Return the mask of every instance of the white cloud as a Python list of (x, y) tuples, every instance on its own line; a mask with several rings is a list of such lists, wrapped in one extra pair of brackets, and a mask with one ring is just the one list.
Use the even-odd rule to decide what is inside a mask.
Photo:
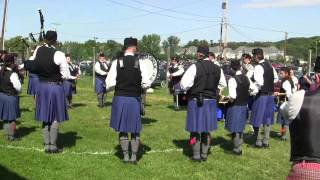
[(284, 8), (288, 7), (305, 6), (311, 6), (320, 5), (320, 0), (274, 0), (262, 1), (252, 0), (251, 2), (243, 4), (242, 7), (245, 8)]

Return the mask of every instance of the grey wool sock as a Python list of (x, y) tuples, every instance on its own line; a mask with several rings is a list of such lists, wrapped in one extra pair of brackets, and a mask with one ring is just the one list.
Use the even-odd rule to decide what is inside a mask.
[(57, 142), (59, 130), (59, 123), (56, 121), (52, 123), (50, 127), (50, 150), (52, 151), (56, 151), (58, 149), (57, 146)]
[(192, 145), (193, 155), (193, 159), (201, 159), (200, 153), (201, 147), (201, 143), (202, 142), (198, 141), (196, 143)]
[(207, 158), (209, 149), (210, 149), (210, 146), (211, 138), (209, 133), (205, 133), (201, 134), (201, 157), (205, 159)]
[(98, 106), (102, 107), (103, 105), (103, 93), (101, 93), (97, 95), (98, 105)]
[(43, 131), (44, 145), (45, 151), (49, 151), (50, 149), (50, 138), (49, 125), (44, 125), (43, 127)]
[(123, 159), (125, 162), (129, 162), (129, 151), (128, 153), (129, 147), (129, 141), (128, 136), (120, 136), (119, 139), (120, 143), (119, 141), (123, 154), (124, 159), (123, 157)]
[(235, 152), (240, 152), (241, 150), (241, 145), (242, 141), (241, 138), (241, 134), (239, 133), (234, 133), (233, 142), (234, 149), (232, 150)]
[(4, 129), (6, 134), (8, 135), (9, 133), (9, 122), (8, 121), (4, 121), (3, 124), (3, 129)]
[(263, 134), (263, 130), (262, 132), (263, 128), (261, 127), (260, 127), (257, 133), (256, 146), (262, 146)]
[(137, 154), (139, 149), (140, 143), (140, 137), (136, 137), (132, 139), (130, 143), (131, 143), (131, 150), (132, 152), (130, 160), (132, 162), (136, 162), (137, 160)]
[(269, 125), (264, 125), (264, 133), (263, 144), (268, 145), (269, 143), (270, 136), (271, 126)]

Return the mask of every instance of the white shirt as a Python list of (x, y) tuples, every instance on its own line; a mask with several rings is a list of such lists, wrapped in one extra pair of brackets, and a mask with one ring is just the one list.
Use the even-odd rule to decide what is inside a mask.
[(254, 67), (250, 64), (246, 64), (244, 65), (247, 71), (246, 76), (250, 79), (253, 77), (254, 73)]
[(291, 121), (295, 119), (299, 113), (303, 103), (305, 92), (304, 90), (300, 90), (295, 92), (289, 97), (289, 98), (282, 109), (280, 109), (280, 113), (281, 113), (283, 117), (288, 119)]
[(293, 82), (296, 88), (296, 90), (297, 90), (299, 83), (299, 81), (297, 77), (295, 76), (291, 76)]
[[(106, 89), (109, 90), (116, 85), (117, 71), (117, 64), (118, 60), (114, 60), (112, 64), (109, 72), (105, 81), (106, 83)], [(145, 63), (145, 61), (139, 60), (139, 65), (141, 73), (142, 79), (142, 80), (141, 84), (142, 88), (146, 89), (150, 87), (151, 85), (150, 76), (149, 78), (147, 66)], [(125, 56), (135, 56), (133, 55), (135, 54), (126, 52), (124, 55)]]
[[(60, 67), (60, 72), (62, 76), (63, 79), (69, 79), (70, 75), (66, 58), (65, 53), (64, 53), (60, 51), (56, 51), (54, 55), (54, 63)], [(38, 46), (35, 50), (33, 54), (30, 58), (29, 60), (34, 60), (36, 57), (37, 52), (39, 47), (41, 47), (42, 46)], [(45, 43), (44, 46), (52, 48), (56, 49), (55, 48), (54, 46), (49, 46), (49, 45)]]
[[(22, 86), (17, 73), (13, 72), (12, 73), (10, 77), (10, 81), (17, 92), (21, 92)], [(7, 67), (7, 70), (12, 71), (12, 69)]]
[[(256, 65), (254, 69), (254, 73), (255, 85), (256, 85), (258, 89), (262, 89), (261, 88), (264, 84), (264, 80), (263, 76), (264, 74), (264, 70), (262, 66), (258, 65)], [(278, 75), (274, 68), (272, 66), (274, 77), (274, 82), (276, 82), (280, 79), (278, 79)], [(258, 63), (262, 64), (261, 63), (265, 62), (265, 60), (262, 60)]]
[(215, 59), (212, 60), (214, 64), (219, 65), (217, 66), (221, 67), (220, 63)]
[[(192, 64), (187, 70), (183, 76), (181, 81), (180, 84), (181, 88), (186, 91), (190, 89), (193, 86), (197, 71), (196, 66), (195, 64)], [(221, 68), (221, 73), (218, 87), (220, 90), (220, 91), (227, 86), (226, 80), (222, 69)], [(210, 60), (207, 58), (203, 60)]]
[(174, 68), (178, 68), (178, 71), (175, 72), (170, 74), (169, 71), (167, 75), (167, 76), (172, 75), (170, 76), (176, 77), (177, 76), (181, 76), (184, 72), (184, 67), (183, 66), (179, 64), (176, 64), (172, 67)]
[(296, 90), (297, 88), (295, 84), (293, 88), (292, 88), (290, 83), (287, 79), (282, 85), (282, 87), (285, 91), (286, 96), (289, 98)]
[[(95, 72), (103, 76), (108, 74), (108, 72), (106, 72), (101, 69), (99, 61), (97, 63), (96, 61), (95, 68)], [(108, 69), (107, 61), (106, 63), (102, 63), (102, 64), (106, 70), (107, 69)]]
[[(233, 77), (229, 79), (228, 84), (229, 95), (232, 99), (236, 99), (237, 95), (236, 91), (237, 85), (237, 83), (234, 77)], [(252, 93), (256, 94), (257, 92), (257, 91), (256, 87), (252, 81), (248, 78), (250, 83), (249, 88), (250, 96)], [(236, 74), (237, 75), (243, 74), (240, 72), (242, 71), (237, 71)]]
[[(229, 95), (232, 99), (236, 99), (237, 95), (236, 88), (237, 90), (237, 83), (234, 77), (233, 77), (229, 79), (228, 84)], [(242, 71), (237, 71), (236, 74), (237, 75), (243, 74), (240, 72)]]

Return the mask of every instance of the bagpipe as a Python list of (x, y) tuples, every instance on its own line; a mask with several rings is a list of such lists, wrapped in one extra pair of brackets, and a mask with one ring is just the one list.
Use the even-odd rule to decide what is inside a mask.
[[(21, 39), (23, 43), (27, 47), (29, 48), (30, 46), (27, 41), (29, 39), (33, 42), (39, 45), (43, 42), (45, 34), (44, 25), (44, 17), (41, 9), (38, 9), (39, 16), (40, 20), (40, 32), (38, 33), (34, 33), (30, 32), (29, 34), (29, 38), (23, 38)], [(28, 60), (26, 60), (22, 63), (24, 63), (24, 68), (30, 72), (34, 72), (35, 68), (34, 61)], [(35, 35), (39, 35), (38, 40), (38, 42), (34, 36)]]

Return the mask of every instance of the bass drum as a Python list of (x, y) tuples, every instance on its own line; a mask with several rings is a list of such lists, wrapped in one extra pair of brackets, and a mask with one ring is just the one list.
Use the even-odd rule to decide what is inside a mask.
[(144, 61), (147, 68), (148, 76), (148, 78), (152, 85), (155, 81), (158, 77), (158, 62), (153, 55), (152, 55), (148, 53), (139, 53), (138, 55), (138, 59)]
[[(152, 55), (148, 53), (139, 53), (138, 55), (138, 59), (145, 62), (144, 64), (146, 65), (148, 78), (151, 83), (151, 85), (155, 82), (158, 77), (158, 62), (153, 55)], [(145, 115), (145, 111), (146, 95), (146, 90), (144, 90), (142, 95), (141, 96), (141, 115)]]

